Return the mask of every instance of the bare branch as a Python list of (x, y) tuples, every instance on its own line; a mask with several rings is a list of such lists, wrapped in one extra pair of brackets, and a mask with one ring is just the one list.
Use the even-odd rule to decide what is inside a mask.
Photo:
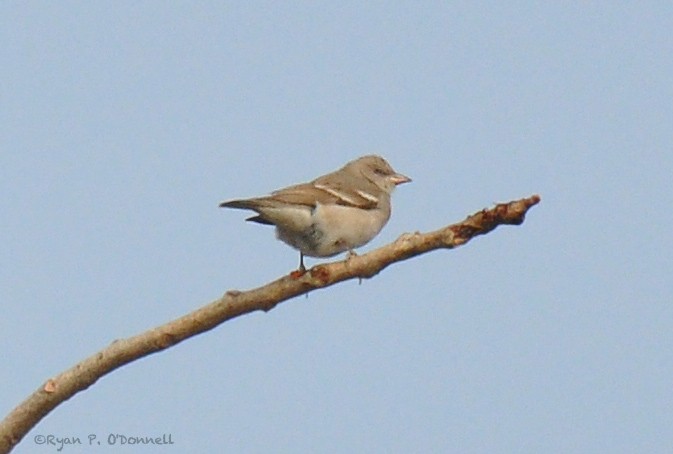
[(11, 412), (0, 424), (0, 453), (7, 453), (45, 416), (58, 405), (93, 384), (101, 377), (122, 366), (148, 355), (168, 348), (186, 339), (209, 330), (232, 318), (258, 310), (269, 311), (278, 304), (296, 296), (349, 279), (373, 277), (389, 265), (436, 249), (453, 248), (463, 245), (476, 236), (485, 234), (503, 224), (518, 225), (522, 223), (529, 208), (539, 203), (541, 197), (534, 195), (526, 199), (500, 204), (472, 215), (463, 221), (429, 233), (405, 234), (392, 243), (360, 256), (351, 256), (345, 260), (316, 266), (304, 273), (294, 272), (277, 280), (258, 288), (244, 292), (231, 290), (213, 302), (184, 316), (130, 338), (115, 341), (107, 347), (46, 382)]

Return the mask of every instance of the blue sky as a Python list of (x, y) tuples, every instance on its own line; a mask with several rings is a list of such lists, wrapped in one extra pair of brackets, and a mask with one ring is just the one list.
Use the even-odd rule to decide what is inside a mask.
[[(254, 313), (114, 372), (53, 411), (17, 446), (16, 453), (53, 452), (56, 447), (36, 445), (35, 436), (171, 435), (175, 443), (156, 452), (362, 452), (612, 452), (670, 452), (673, 448), (673, 270), (671, 223), (673, 160), (673, 6), (664, 2), (508, 2), (201, 2), (4, 2), (0, 7), (0, 163), (1, 333), (0, 412), (4, 415), (47, 379), (120, 338), (131, 336), (207, 304), (227, 290), (253, 288), (296, 268), (297, 252), (275, 240), (271, 229), (245, 223), (243, 212), (217, 209), (220, 200), (257, 195), (331, 171), (358, 156), (378, 152), (415, 181), (394, 193), (392, 219), (380, 235), (360, 252), (385, 244), (405, 232), (440, 228), (493, 203), (541, 194), (542, 200), (520, 227), (504, 227), (457, 250), (436, 252), (396, 265), (364, 283), (349, 282), (284, 303), (269, 313)], [(63, 452), (117, 452), (104, 445), (65, 448)]]

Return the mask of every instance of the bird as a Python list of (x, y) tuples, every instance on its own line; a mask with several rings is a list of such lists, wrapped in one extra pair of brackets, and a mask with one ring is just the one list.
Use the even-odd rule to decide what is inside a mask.
[(347, 251), (355, 255), (354, 249), (367, 244), (378, 234), (389, 220), (391, 213), (391, 194), (398, 185), (411, 182), (410, 178), (395, 171), (385, 159), (377, 155), (366, 155), (351, 161), (338, 170), (321, 176), (307, 183), (298, 184), (274, 191), (268, 196), (231, 200), (220, 203), (219, 207), (250, 210), (257, 214), (245, 220), (265, 225), (275, 226), (277, 238), (300, 252), (299, 271), (305, 272), (304, 256), (325, 258)]

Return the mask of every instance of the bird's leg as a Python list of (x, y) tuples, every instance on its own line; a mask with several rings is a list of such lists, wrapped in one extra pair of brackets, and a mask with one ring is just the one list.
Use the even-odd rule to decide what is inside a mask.
[[(358, 254), (352, 249), (348, 251), (346, 257), (346, 262), (347, 262), (358, 256)], [(360, 286), (362, 283), (362, 277), (358, 277), (358, 282)]]
[(300, 270), (303, 274), (306, 270), (305, 265), (304, 266), (303, 258), (304, 256), (302, 252), (300, 252), (300, 261), (299, 272)]
[(299, 269), (295, 270), (290, 273), (290, 277), (294, 279), (298, 279), (302, 277), (306, 272), (306, 268), (303, 261), (303, 253), (300, 252), (300, 260)]

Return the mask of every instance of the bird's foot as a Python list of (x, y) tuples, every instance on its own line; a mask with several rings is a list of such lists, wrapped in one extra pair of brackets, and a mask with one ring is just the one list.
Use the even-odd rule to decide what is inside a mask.
[(300, 266), (300, 268), (291, 272), (289, 276), (293, 279), (298, 279), (305, 275), (307, 271), (305, 267), (304, 266)]
[(300, 270), (295, 270), (290, 273), (290, 277), (295, 280), (301, 278), (305, 273), (306, 275), (306, 270), (302, 270), (298, 269)]
[(298, 279), (302, 277), (307, 271), (305, 266), (303, 262), (303, 255), (304, 254), (300, 253), (300, 260), (299, 269), (295, 270), (290, 273), (290, 277), (293, 279)]
[[(358, 256), (358, 254), (354, 251), (356, 250), (349, 250), (347, 253), (345, 261), (348, 262), (354, 258)], [(362, 283), (362, 277), (358, 277), (358, 282), (360, 286)]]

